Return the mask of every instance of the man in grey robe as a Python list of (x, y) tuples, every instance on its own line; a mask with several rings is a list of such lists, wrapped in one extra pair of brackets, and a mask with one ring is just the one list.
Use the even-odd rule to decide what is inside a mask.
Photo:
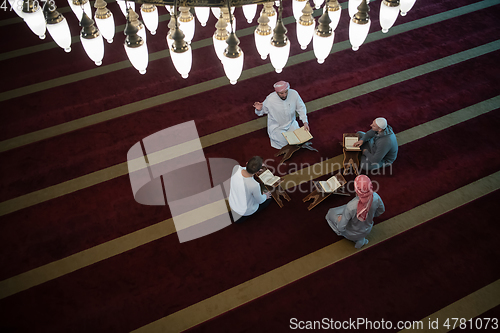
[(362, 137), (353, 145), (362, 149), (362, 155), (360, 163), (360, 169), (371, 170), (379, 169), (384, 166), (391, 165), (396, 159), (398, 151), (398, 145), (395, 133), (393, 131), (392, 127), (387, 124), (387, 120), (381, 117), (374, 120), (371, 125), (371, 129), (367, 132), (356, 132)]

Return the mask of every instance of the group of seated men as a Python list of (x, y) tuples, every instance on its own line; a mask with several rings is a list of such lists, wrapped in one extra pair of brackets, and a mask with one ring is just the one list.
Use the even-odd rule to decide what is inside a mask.
[[(327, 222), (336, 233), (354, 242), (357, 249), (368, 243), (366, 237), (373, 226), (373, 218), (382, 214), (385, 210), (382, 200), (378, 194), (373, 191), (371, 180), (365, 175), (359, 175), (354, 182), (356, 196), (348, 204), (330, 209), (326, 217)], [(280, 149), (288, 144), (282, 133), (300, 128), (296, 119), (296, 112), (303, 124), (305, 130), (310, 131), (305, 104), (296, 90), (290, 89), (290, 83), (283, 81), (278, 81), (274, 86), (275, 91), (269, 94), (263, 102), (254, 102), (255, 113), (259, 116), (268, 115), (267, 128), (272, 147)], [(229, 201), (235, 222), (241, 222), (267, 207), (271, 201), (270, 192), (262, 193), (260, 185), (253, 177), (262, 167), (263, 161), (261, 157), (255, 155), (247, 163), (245, 167), (235, 166), (231, 179)], [(398, 145), (394, 131), (385, 118), (379, 117), (372, 122), (369, 132), (358, 132), (359, 140), (353, 145), (359, 147), (362, 153), (359, 170), (374, 170), (392, 164), (397, 157)]]

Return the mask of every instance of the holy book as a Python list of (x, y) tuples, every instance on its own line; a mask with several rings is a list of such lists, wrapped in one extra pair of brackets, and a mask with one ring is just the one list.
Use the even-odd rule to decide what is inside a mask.
[(334, 191), (342, 186), (336, 177), (337, 176), (333, 176), (326, 181), (320, 181), (318, 182), (324, 192), (334, 192)]
[(359, 152), (360, 148), (361, 147), (355, 147), (354, 144), (355, 143), (358, 141), (358, 137), (356, 136), (348, 136), (344, 135), (344, 148), (347, 150), (352, 150), (350, 151), (358, 150)]
[(261, 174), (259, 175), (258, 176), (262, 182), (266, 185), (272, 186), (274, 185), (282, 179), (278, 176), (273, 175), (268, 169)]
[(304, 129), (306, 128), (302, 127), (293, 131), (284, 132), (282, 133), (283, 135), (290, 145), (296, 145), (304, 143), (308, 141), (313, 138), (309, 131), (308, 131)]

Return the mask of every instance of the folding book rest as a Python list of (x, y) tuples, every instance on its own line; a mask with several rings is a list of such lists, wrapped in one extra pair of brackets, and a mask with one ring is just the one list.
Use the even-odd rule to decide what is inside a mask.
[(347, 150), (344, 145), (346, 135), (347, 136), (351, 137), (352, 136), (357, 136), (359, 141), (359, 135), (356, 133), (344, 133), (343, 136), (343, 141), (341, 144), (343, 148), (343, 153), (344, 157), (343, 162), (343, 169), (344, 167), (343, 175), (346, 175), (347, 170), (348, 170), (352, 169), (357, 177), (359, 175), (359, 171), (358, 167), (360, 162), (359, 161), (361, 151), (351, 150)]
[(310, 201), (308, 200), (314, 199), (312, 203), (309, 205), (308, 209), (309, 211), (315, 207), (324, 200), (332, 194), (347, 196), (351, 196), (347, 192), (346, 194), (344, 186), (347, 182), (339, 171), (335, 176), (341, 185), (342, 186), (338, 188), (333, 192), (323, 192), (321, 186), (318, 181), (312, 181), (315, 186), (315, 190), (309, 194), (304, 198), (303, 197), (303, 202)]
[(264, 188), (271, 193), (271, 195), (276, 202), (279, 206), (281, 209), (284, 205), (280, 197), (280, 196), (287, 200), (288, 201), (292, 200), (291, 199), (288, 194), (280, 185), (284, 180), (281, 176), (279, 181), (278, 181), (274, 184), (272, 186), (264, 184), (260, 178), (258, 176), (267, 170), (268, 170), (266, 166), (263, 166), (260, 171), (259, 171), (254, 175), (254, 179)]
[(274, 156), (276, 157), (284, 154), (283, 158), (282, 159), (279, 164), (280, 165), (290, 158), (294, 152), (295, 152), (301, 148), (307, 149), (313, 151), (318, 152), (318, 150), (312, 147), (312, 143), (309, 141), (304, 143), (296, 145), (292, 145), (288, 144), (280, 149), (280, 151)]

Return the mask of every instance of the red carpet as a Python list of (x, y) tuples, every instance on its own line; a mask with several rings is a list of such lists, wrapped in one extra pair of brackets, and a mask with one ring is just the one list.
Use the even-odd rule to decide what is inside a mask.
[[(69, 75), (80, 75), (76, 82), (2, 101), (0, 140), (7, 140), (187, 87), (194, 90), (187, 97), (2, 152), (1, 156), (0, 203), (127, 162), (126, 153), (134, 143), (157, 131), (193, 119), (201, 137), (257, 119), (251, 106), (254, 101), (263, 100), (278, 79), (290, 81), (307, 103), (337, 93), (341, 99), (345, 90), (496, 41), (500, 31), (497, 22), (500, 9), (497, 5), (363, 45), (357, 53), (349, 50), (332, 53), (322, 67), (313, 60), (285, 68), (282, 74), (268, 73), (229, 86), (211, 45), (194, 50), (195, 63), (187, 81), (176, 73), (169, 57), (150, 62), (147, 74), (142, 76), (132, 67), (85, 79), (83, 72), (98, 69), (84, 54), (80, 43), (73, 43), (70, 55), (56, 48), (2, 61), (7, 79), (0, 81), (1, 93)], [(0, 332), (127, 332), (141, 327), (341, 240), (323, 220), (329, 208), (346, 203), (350, 198), (331, 197), (309, 212), (302, 200), (310, 183), (288, 189), (292, 200), (281, 209), (274, 203), (264, 212), (241, 225), (233, 225), (206, 237), (180, 244), (175, 233), (7, 297), (0, 299)], [(419, 320), (500, 279), (495, 236), (500, 232), (494, 208), (500, 194), (498, 190), (471, 202), (226, 313), (191, 329), (202, 332), (288, 332), (291, 317), (306, 320), (365, 318), (372, 320)], [(132, 196), (128, 175), (124, 175), (0, 216), (0, 282), (171, 218), (169, 207), (153, 207), (137, 204)], [(385, 116), (397, 134), (500, 95), (499, 50), (386, 87), (373, 92), (338, 102), (308, 114), (317, 152), (301, 151), (283, 166), (281, 174), (342, 154), (338, 143), (344, 131), (367, 130), (374, 117)], [(402, 145), (391, 175), (372, 177), (388, 210), (375, 221), (377, 225), (500, 170), (500, 143), (491, 136), (500, 126), (499, 104), (495, 110)], [(276, 150), (270, 147), (265, 128), (204, 148), (205, 157), (229, 157), (243, 164), (250, 156), (260, 155), (274, 168), (281, 158), (273, 158)], [(406, 17), (398, 17), (397, 25), (468, 5), (470, 1), (418, 1)], [(4, 27), (20, 35), (5, 34), (9, 52), (50, 42), (50, 36), (42, 42), (21, 22)], [(270, 62), (260, 60), (251, 35), (240, 38), (245, 54), (245, 69), (252, 69)], [(127, 60), (123, 51), (121, 31), (113, 44), (107, 44), (103, 66)], [(166, 22), (161, 22), (156, 36), (147, 35), (150, 54), (165, 49)], [(347, 10), (343, 11), (335, 42), (347, 41)], [(211, 37), (216, 19), (212, 16), (205, 29), (196, 31), (194, 42)], [(294, 23), (287, 26), (292, 44), (292, 55), (300, 54)], [(372, 32), (378, 31), (379, 2), (371, 4)], [(198, 92), (194, 89), (215, 78), (223, 81), (224, 87), (208, 86), (208, 91)], [(114, 2), (110, 4), (118, 25), (125, 23)], [(72, 13), (66, 13), (74, 36), (79, 31)], [(498, 305), (479, 317), (500, 317)], [(239, 18), (238, 30), (253, 27)], [(292, 15), (287, 8), (283, 16)]]

